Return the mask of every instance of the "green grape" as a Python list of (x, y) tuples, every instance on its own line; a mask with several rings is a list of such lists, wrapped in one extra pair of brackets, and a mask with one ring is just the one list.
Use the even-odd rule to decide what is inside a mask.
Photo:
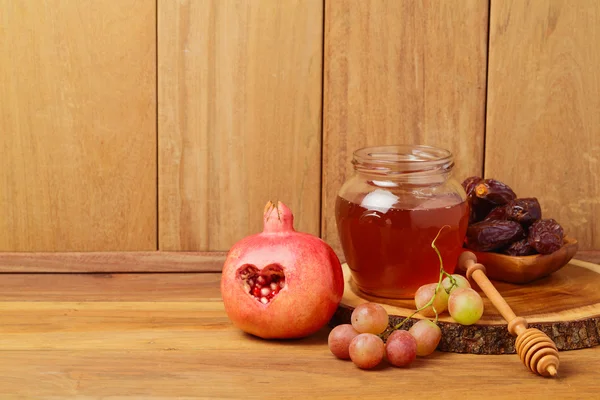
[[(449, 277), (444, 278), (442, 282), (442, 285), (447, 292), (450, 293), (456, 289), (459, 288), (471, 288), (471, 286), (468, 280), (464, 276), (457, 274), (453, 274), (452, 277), (455, 281), (457, 285), (453, 286)], [(450, 290), (448, 289), (453, 288)]]
[(479, 320), (483, 314), (484, 308), (483, 302), (479, 294), (471, 288), (457, 288), (450, 294), (448, 302), (448, 310), (453, 319), (460, 324), (465, 325), (471, 325), (479, 321)]

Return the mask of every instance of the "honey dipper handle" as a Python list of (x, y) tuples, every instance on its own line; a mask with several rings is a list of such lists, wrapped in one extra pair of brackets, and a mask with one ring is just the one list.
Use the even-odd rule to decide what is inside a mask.
[(527, 329), (527, 321), (523, 318), (517, 317), (511, 308), (489, 280), (485, 274), (485, 267), (477, 262), (476, 256), (470, 252), (463, 252), (459, 259), (459, 266), (466, 271), (467, 278), (476, 282), (480, 288), (502, 316), (508, 323), (508, 329), (511, 334), (516, 336), (523, 332)]

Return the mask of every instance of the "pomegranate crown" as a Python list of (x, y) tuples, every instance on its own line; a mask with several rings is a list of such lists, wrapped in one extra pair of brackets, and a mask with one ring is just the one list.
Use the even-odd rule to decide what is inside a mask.
[(279, 201), (277, 201), (277, 205), (270, 201), (266, 205), (264, 211), (264, 232), (271, 232), (275, 233), (277, 232), (294, 231), (293, 224), (293, 215), (290, 209), (286, 205)]

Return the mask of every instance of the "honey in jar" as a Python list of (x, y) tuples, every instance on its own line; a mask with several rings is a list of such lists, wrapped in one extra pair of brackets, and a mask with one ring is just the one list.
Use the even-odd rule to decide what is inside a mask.
[(449, 273), (454, 272), (464, 239), (468, 222), (468, 206), (462, 185), (452, 178), (453, 156), (449, 151), (426, 146), (384, 146), (360, 149), (354, 153), (353, 163), (356, 173), (347, 180), (339, 192), (336, 204), (336, 221), (343, 252), (354, 282), (359, 290), (371, 295), (388, 298), (411, 298), (421, 285), (438, 281), (440, 261), (431, 244), (438, 234), (435, 244), (440, 253), (445, 271)]

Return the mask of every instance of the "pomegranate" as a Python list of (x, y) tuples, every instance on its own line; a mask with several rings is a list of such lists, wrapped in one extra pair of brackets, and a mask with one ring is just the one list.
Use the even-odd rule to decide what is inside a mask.
[(301, 338), (313, 334), (325, 325), (332, 317), (342, 297), (344, 286), (342, 271), (339, 259), (329, 245), (319, 238), (306, 233), (296, 232), (293, 227), (293, 215), (290, 209), (279, 201), (276, 207), (272, 202), (268, 202), (264, 211), (264, 227), (263, 232), (246, 237), (235, 244), (229, 251), (223, 269), (221, 284), (221, 292), (227, 315), (238, 328), (253, 335), (267, 339)]

